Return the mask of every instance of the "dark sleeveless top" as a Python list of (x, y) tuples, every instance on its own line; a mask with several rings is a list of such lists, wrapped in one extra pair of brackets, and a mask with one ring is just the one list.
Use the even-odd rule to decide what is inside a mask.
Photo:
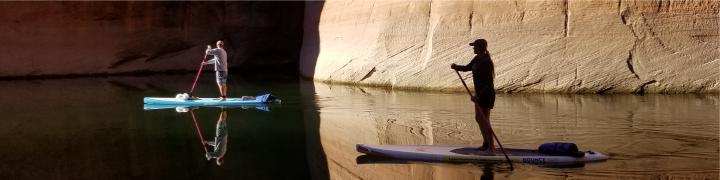
[(477, 101), (476, 103), (481, 107), (492, 109), (494, 107), (495, 97), (495, 92), (494, 88), (493, 79), (494, 66), (492, 60), (488, 54), (480, 54), (475, 56), (469, 64), (465, 66), (459, 66), (457, 69), (461, 71), (472, 71), (473, 75), (474, 88), (476, 93)]
[(494, 95), (495, 93), (493, 81), (493, 75), (494, 69), (492, 60), (488, 54), (479, 54), (474, 57), (470, 63), (465, 66), (459, 66), (458, 70), (464, 71), (468, 71), (468, 70), (472, 71), (473, 75), (474, 88), (478, 96), (483, 95)]

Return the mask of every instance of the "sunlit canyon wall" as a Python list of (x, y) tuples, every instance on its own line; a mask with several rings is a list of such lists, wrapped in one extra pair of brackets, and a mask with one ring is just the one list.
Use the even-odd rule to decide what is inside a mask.
[[(720, 14), (720, 2), (708, 0), (613, 0), (591, 1), (536, 0), (470, 1), (441, 0), (425, 1), (360, 1), (330, 0), (323, 2), (306, 2), (305, 39), (301, 57), (301, 75), (319, 81), (391, 87), (398, 89), (460, 90), (462, 86), (457, 76), (449, 67), (451, 63), (466, 64), (473, 58), (472, 48), (467, 44), (478, 38), (486, 39), (495, 65), (495, 88), (502, 92), (612, 93), (659, 93), (718, 92), (720, 88), (719, 32)], [(463, 76), (470, 81), (471, 76), (467, 73)]]

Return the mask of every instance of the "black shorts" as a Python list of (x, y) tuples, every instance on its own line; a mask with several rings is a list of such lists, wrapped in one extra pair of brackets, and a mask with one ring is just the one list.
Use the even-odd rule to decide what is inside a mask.
[(222, 84), (226, 84), (228, 74), (227, 71), (216, 71), (216, 79), (217, 83)]
[(495, 93), (482, 93), (480, 94), (476, 94), (477, 101), (476, 103), (481, 107), (491, 109), (494, 107), (495, 97)]

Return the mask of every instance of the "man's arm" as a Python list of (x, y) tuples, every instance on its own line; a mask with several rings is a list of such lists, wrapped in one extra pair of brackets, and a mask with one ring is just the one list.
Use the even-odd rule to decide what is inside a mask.
[(205, 64), (213, 64), (217, 63), (218, 59), (217, 56), (218, 52), (217, 49), (207, 49), (206, 52), (206, 56), (211, 55), (213, 56), (213, 59), (211, 59), (205, 62)]
[(475, 63), (474, 58), (470, 63), (464, 66), (460, 65), (454, 64), (451, 65), (451, 68), (458, 71), (464, 71), (462, 72), (469, 71), (471, 70), (474, 63)]

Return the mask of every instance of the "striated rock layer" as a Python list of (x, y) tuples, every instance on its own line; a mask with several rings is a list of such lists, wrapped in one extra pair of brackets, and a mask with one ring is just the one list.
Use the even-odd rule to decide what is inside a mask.
[[(615, 93), (720, 93), (720, 31), (720, 1), (704, 0), (697, 1), (689, 0), (607, 0), (599, 1), (521, 0), (511, 1), (355, 1), (331, 0), (323, 2), (306, 2), (305, 30), (300, 69), (301, 75), (319, 81), (368, 85), (410, 89), (460, 90), (462, 86), (456, 74), (449, 67), (451, 63), (468, 64), (474, 55), (468, 43), (478, 38), (487, 39), (495, 67), (495, 88), (501, 92)], [(466, 80), (472, 80), (470, 73), (462, 73)]]
[(212, 44), (219, 39), (225, 40), (229, 55), (231, 67), (255, 68), (269, 66), (287, 66), (295, 69), (302, 36), (302, 18), (304, 2), (130, 2), (0, 2), (0, 65), (0, 77), (55, 76), (53, 75), (130, 73), (141, 71), (177, 71), (196, 70), (204, 53), (205, 45)]

